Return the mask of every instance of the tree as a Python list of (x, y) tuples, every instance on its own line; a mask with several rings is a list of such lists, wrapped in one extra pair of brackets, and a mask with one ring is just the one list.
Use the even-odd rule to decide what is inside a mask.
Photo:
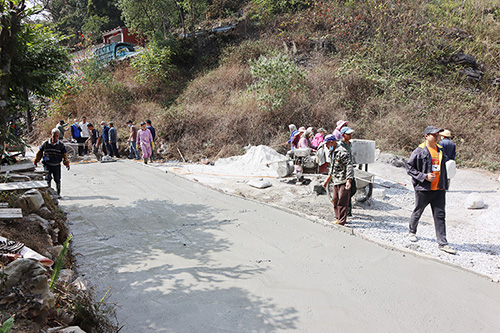
[(13, 0), (8, 2), (0, 0), (0, 9), (2, 10), (0, 18), (0, 137), (0, 145), (4, 142), (6, 134), (6, 123), (8, 116), (12, 115), (21, 110), (25, 109), (28, 104), (26, 100), (30, 91), (41, 96), (49, 96), (53, 93), (52, 82), (58, 78), (61, 72), (69, 67), (69, 58), (65, 50), (58, 45), (60, 39), (46, 28), (28, 21), (29, 17), (38, 13), (39, 8), (27, 8), (24, 0)]
[(21, 28), (21, 23), (28, 13), (26, 7), (25, 0), (15, 1), (17, 0), (10, 1), (0, 0), (0, 7), (1, 11), (0, 22), (0, 105), (0, 144), (3, 144), (6, 133), (6, 118), (9, 112), (10, 102), (10, 91), (12, 75), (11, 69), (13, 60), (17, 54), (17, 36)]
[(59, 85), (53, 83), (57, 81), (63, 80), (62, 73), (68, 70), (70, 61), (68, 51), (61, 45), (62, 37), (50, 30), (48, 26), (40, 24), (28, 23), (23, 26), (18, 38), (18, 56), (13, 60), (12, 67), (12, 74), (11, 99), (17, 105), (19, 109), (26, 111), (26, 121), (29, 131), (32, 131), (31, 125), (32, 121), (31, 110), (31, 104), (28, 98), (30, 94), (40, 98), (53, 96), (57, 94)]
[(174, 29), (181, 27), (184, 32), (191, 31), (195, 28), (196, 24), (202, 20), (207, 4), (207, 0), (153, 0), (149, 1), (145, 0), (118, 0), (118, 6), (122, 12), (122, 16), (127, 26), (131, 28), (135, 31), (153, 37), (158, 35), (166, 39)]

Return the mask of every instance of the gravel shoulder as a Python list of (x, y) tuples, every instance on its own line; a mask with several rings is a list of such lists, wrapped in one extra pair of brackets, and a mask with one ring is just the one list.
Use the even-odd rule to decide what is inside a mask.
[[(458, 169), (447, 195), (447, 237), (450, 244), (458, 251), (458, 255), (450, 255), (438, 250), (430, 206), (424, 212), (417, 231), (418, 243), (412, 243), (406, 237), (408, 230), (408, 223), (414, 204), (414, 193), (410, 178), (402, 167), (396, 167), (384, 162), (377, 162), (369, 165), (369, 171), (375, 174), (375, 183), (386, 186), (375, 185), (373, 197), (365, 203), (354, 203), (353, 218), (349, 218), (347, 231), (374, 242), (458, 266), (488, 277), (496, 282), (500, 282), (500, 244), (498, 236), (500, 232), (500, 185), (495, 174), (480, 170)], [(191, 164), (170, 162), (166, 163), (154, 163), (157, 167), (225, 193), (248, 198), (293, 212), (314, 222), (338, 228), (333, 222), (333, 207), (326, 195), (316, 195), (312, 190), (312, 186), (298, 186), (293, 183), (292, 178), (279, 179), (276, 175), (276, 164), (264, 165), (280, 158), (278, 153), (273, 154), (268, 147), (260, 146), (249, 150), (246, 155), (217, 160), (214, 165)], [(478, 193), (483, 199), (486, 206), (482, 209), (472, 210), (466, 208), (465, 201), (470, 193)], [(269, 181), (273, 186), (263, 189), (259, 189), (249, 186), (248, 181), (262, 179)], [(305, 175), (315, 184), (325, 179), (323, 175)]]

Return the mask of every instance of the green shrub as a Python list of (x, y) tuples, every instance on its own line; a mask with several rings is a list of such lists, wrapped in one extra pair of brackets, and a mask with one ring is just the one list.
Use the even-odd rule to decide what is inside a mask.
[(163, 47), (159, 45), (159, 43), (154, 42), (149, 44), (147, 48), (132, 60), (131, 65), (133, 67), (137, 70), (136, 80), (142, 83), (151, 82), (152, 79), (164, 83), (168, 81), (169, 76), (175, 67), (171, 64), (172, 52), (169, 46)]
[(257, 81), (249, 87), (249, 91), (256, 91), (260, 102), (259, 107), (265, 110), (272, 110), (279, 109), (285, 102), (292, 91), (296, 91), (303, 87), (302, 81), (304, 80), (304, 76), (300, 69), (287, 55), (279, 54), (273, 57), (262, 56), (257, 60), (250, 60), (251, 73)]

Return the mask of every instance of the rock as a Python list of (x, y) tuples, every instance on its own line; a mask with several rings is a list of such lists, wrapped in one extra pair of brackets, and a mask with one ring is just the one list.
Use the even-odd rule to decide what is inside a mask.
[(43, 218), (48, 220), (53, 218), (53, 215), (51, 211), (46, 207), (41, 207), (37, 212), (38, 215)]
[(112, 162), (116, 162), (117, 161), (110, 156), (103, 156), (100, 161), (102, 163)]
[(477, 62), (475, 58), (473, 56), (465, 54), (463, 52), (459, 52), (445, 58), (441, 58), (440, 61), (441, 64), (449, 64), (465, 66), (469, 66), (475, 68), (477, 68)]
[(459, 73), (463, 74), (467, 76), (467, 79), (474, 81), (480, 81), (484, 73), (478, 69), (476, 68), (468, 67), (459, 71), (461, 72)]
[(379, 162), (390, 164), (396, 167), (406, 167), (407, 161), (404, 157), (398, 156), (393, 154), (389, 154), (381, 153), (376, 160)]
[(247, 183), (248, 185), (256, 188), (263, 189), (269, 187), (273, 186), (272, 185), (269, 181), (261, 179), (257, 180), (252, 180)]
[(311, 192), (317, 194), (315, 195), (319, 195), (326, 194), (326, 190), (322, 185), (322, 183), (318, 181), (313, 181), (315, 182), (311, 182), (310, 186), (311, 190)]
[(80, 291), (84, 291), (87, 290), (87, 284), (85, 280), (81, 277), (79, 277), (73, 281), (72, 284), (76, 289)]
[(78, 326), (71, 326), (69, 327), (64, 328), (60, 327), (52, 328), (47, 331), (49, 333), (87, 333)]
[(29, 214), (31, 215), (27, 216), (26, 220), (30, 222), (34, 222), (38, 223), (44, 232), (50, 235), (51, 235), (52, 231), (52, 227), (50, 222), (43, 218), (35, 214)]
[(386, 190), (384, 189), (378, 188), (374, 188), (372, 192), (372, 197), (377, 200), (384, 200), (386, 196)]
[(58, 205), (58, 198), (57, 191), (52, 188), (49, 188), (47, 191), (52, 201), (55, 205)]
[(499, 181), (500, 183), (500, 174), (497, 179), (497, 181)]
[(70, 269), (63, 269), (60, 271), (59, 280), (60, 281), (64, 283), (71, 283), (73, 279), (74, 275), (74, 272)]
[(16, 200), (15, 206), (21, 208), (25, 214), (38, 211), (42, 206), (44, 204), (44, 200), (42, 194), (37, 189), (33, 189), (26, 192)]
[(61, 245), (58, 245), (50, 247), (47, 249), (51, 257), (55, 260), (58, 258), (60, 252), (63, 248), (63, 246)]
[(465, 205), (467, 209), (480, 209), (484, 208), (484, 201), (480, 194), (478, 193), (472, 193), (468, 195), (465, 201)]
[(19, 306), (26, 308), (26, 318), (31, 319), (36, 322), (43, 325), (46, 323), (46, 319), (50, 309), (55, 306), (54, 295), (49, 291), (47, 272), (43, 265), (35, 259), (18, 259), (6, 266), (4, 272), (7, 277), (4, 285), (6, 291), (12, 290), (12, 293), (16, 291), (25, 296), (16, 298), (16, 302), (23, 302)]

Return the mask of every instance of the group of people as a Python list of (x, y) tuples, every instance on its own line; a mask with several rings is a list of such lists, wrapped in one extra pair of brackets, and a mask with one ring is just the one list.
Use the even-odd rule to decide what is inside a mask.
[[(445, 215), (445, 195), (450, 183), (446, 165), (448, 161), (454, 161), (456, 157), (456, 146), (451, 140), (451, 131), (429, 125), (424, 131), (425, 141), (414, 150), (407, 164), (407, 173), (411, 177), (415, 192), (415, 206), (410, 218), (408, 239), (413, 242), (419, 241), (416, 235), (418, 222), (425, 209), (430, 203), (434, 220), (437, 241), (440, 250), (450, 254), (456, 254), (456, 250), (449, 246), (446, 236)], [(354, 164), (350, 141), (354, 132), (348, 125), (348, 121), (339, 120), (333, 133), (325, 136), (326, 130), (320, 128), (314, 136), (313, 128), (302, 127), (297, 130), (294, 124), (288, 125), (291, 133), (289, 142), (292, 150), (296, 149), (309, 148), (318, 152), (317, 160), (321, 171), (321, 167), (329, 163), (328, 176), (322, 186), (330, 189), (335, 214), (336, 224), (345, 225), (350, 214), (351, 198), (356, 191), (356, 184), (354, 176)], [(322, 150), (326, 152), (328, 157), (321, 160)]]
[[(65, 132), (70, 131), (71, 135), (71, 141), (78, 143), (78, 154), (82, 156), (88, 153), (88, 144), (90, 143), (94, 154), (98, 155), (100, 146), (105, 155), (120, 157), (117, 145), (117, 131), (112, 122), (107, 123), (103, 121), (101, 123), (101, 134), (92, 124), (87, 122), (85, 115), (79, 123), (77, 119), (74, 119), (73, 124), (66, 130), (67, 125), (62, 119), (55, 128), (51, 130), (51, 137), (41, 145), (33, 162), (35, 166), (41, 161), (47, 174), (46, 179), (50, 188), (53, 179), (55, 183), (58, 196), (60, 197), (61, 189), (61, 161), (69, 171), (70, 167), (67, 150), (63, 142)], [(129, 158), (141, 159), (136, 145), (139, 145), (142, 152), (142, 156), (145, 164), (154, 159), (153, 151), (156, 132), (150, 121), (141, 122), (139, 131), (134, 125), (132, 121), (130, 120), (126, 123), (129, 129), (129, 136), (127, 142), (129, 146)]]
[[(95, 128), (93, 124), (88, 122), (84, 115), (79, 123), (76, 118), (68, 129), (64, 128), (68, 125), (62, 119), (56, 127), (60, 134), (60, 140), (64, 139), (64, 132), (70, 131), (71, 137), (71, 141), (78, 144), (78, 154), (82, 156), (89, 153), (89, 144), (92, 149), (92, 153), (98, 155), (101, 148), (103, 154), (113, 157), (120, 158), (118, 146), (118, 134), (113, 122), (106, 123), (104, 120), (100, 122), (101, 131)], [(154, 143), (156, 135), (156, 129), (152, 126), (151, 119), (141, 122), (139, 131), (130, 119), (126, 124), (128, 128), (129, 134), (127, 142), (129, 153), (128, 158), (141, 159), (138, 149), (138, 145), (141, 149), (143, 162), (147, 164), (149, 158), (151, 162), (154, 158)]]

